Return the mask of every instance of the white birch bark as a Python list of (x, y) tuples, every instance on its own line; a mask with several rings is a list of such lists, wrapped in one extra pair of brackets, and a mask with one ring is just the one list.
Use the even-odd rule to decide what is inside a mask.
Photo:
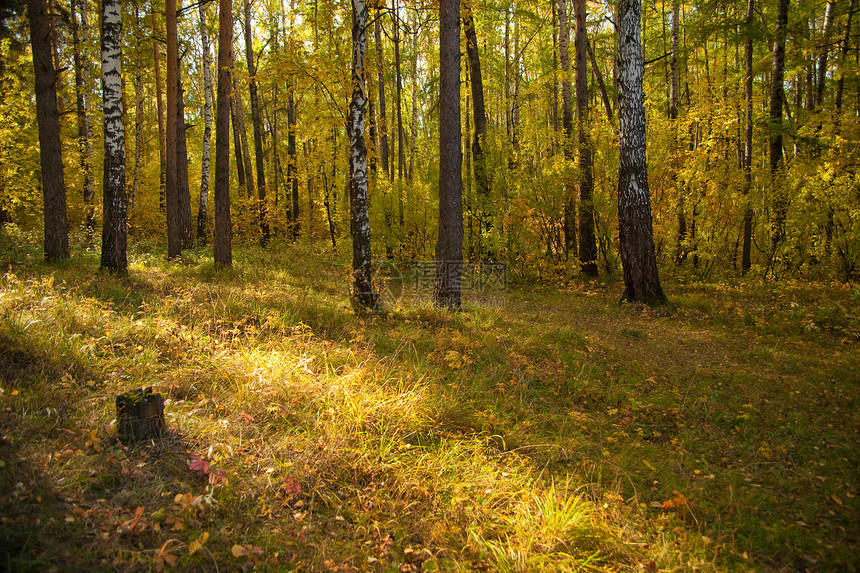
[(353, 245), (353, 270), (352, 301), (356, 310), (370, 310), (377, 306), (377, 296), (373, 289), (371, 269), (370, 229), (368, 207), (368, 178), (367, 151), (365, 141), (365, 121), (367, 102), (365, 59), (367, 44), (368, 9), (365, 0), (352, 0), (353, 25), (352, 30), (353, 50), (352, 73), (352, 94), (349, 112), (349, 133), (351, 140), (350, 163), (350, 190), (351, 230)]
[(101, 58), (104, 124), (103, 226), (101, 266), (116, 271), (125, 271), (127, 267), (126, 249), (127, 235), (127, 204), (125, 174), (125, 136), (124, 132), (121, 69), (121, 31), (122, 25), (119, 0), (102, 0), (102, 35)]

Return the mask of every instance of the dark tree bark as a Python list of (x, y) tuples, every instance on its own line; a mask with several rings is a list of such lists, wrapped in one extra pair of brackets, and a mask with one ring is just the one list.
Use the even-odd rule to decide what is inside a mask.
[(353, 49), (352, 72), (352, 95), (350, 104), (349, 129), (351, 142), (350, 165), (350, 186), (351, 231), (353, 246), (353, 269), (352, 302), (356, 311), (374, 310), (378, 305), (378, 297), (373, 288), (371, 261), (370, 229), (368, 209), (368, 178), (367, 151), (365, 143), (365, 118), (367, 102), (366, 69), (365, 55), (367, 46), (366, 34), (368, 19), (368, 10), (365, 0), (352, 0), (352, 44)]
[(206, 246), (208, 235), (207, 229), (210, 167), (210, 151), (212, 124), (213, 90), (211, 72), (211, 60), (209, 34), (207, 23), (207, 7), (206, 3), (200, 3), (199, 11), (200, 28), (203, 56), (204, 98), (204, 127), (201, 160), (201, 182), (197, 220), (197, 239), (199, 245)]
[(851, 35), (851, 24), (856, 0), (851, 0), (848, 9), (845, 31), (840, 50), (840, 73), (836, 91), (835, 104), (837, 111), (841, 111), (843, 103), (843, 99), (845, 76), (844, 67), (846, 63), (848, 54)]
[(598, 275), (597, 256), (597, 248), (594, 228), (593, 195), (594, 184), (593, 179), (592, 151), (590, 134), (591, 124), (588, 100), (587, 39), (586, 20), (586, 0), (574, 0), (575, 20), (575, 34), (576, 88), (580, 179), (579, 186), (580, 211), (579, 216), (579, 256), (582, 273), (593, 278)]
[(640, 39), (641, 17), (641, 0), (618, 0), (618, 28), (617, 39), (619, 99), (620, 153), (618, 204), (620, 248), (625, 286), (623, 300), (653, 305), (667, 302), (659, 280), (653, 238), (650, 197), (648, 183), (646, 156), (646, 127), (642, 78), (644, 69)]
[(389, 177), (392, 172), (389, 166), (389, 154), (385, 91), (384, 70), (384, 64), (380, 18), (376, 17), (374, 21), (374, 36), (377, 59), (378, 77), (378, 95), (380, 151), (383, 169), (384, 173)]
[(166, 133), (164, 101), (162, 97), (161, 56), (161, 51), (159, 47), (161, 41), (157, 34), (158, 27), (156, 23), (156, 11), (154, 6), (151, 6), (152, 29), (153, 41), (153, 52), (155, 83), (157, 113), (158, 121), (159, 143), (159, 160), (160, 164), (159, 179), (159, 208), (162, 212), (166, 212)]
[(244, 0), (244, 13), (245, 19), (244, 26), (247, 64), (249, 76), (249, 91), (250, 95), (255, 153), (258, 197), (259, 201), (259, 221), (261, 233), (261, 246), (266, 247), (270, 239), (270, 233), (268, 219), (263, 141), (262, 113), (258, 95), (256, 75), (256, 65), (253, 47), (253, 38), (251, 30), (251, 13), (250, 0)]
[(785, 235), (785, 223), (788, 205), (788, 198), (783, 185), (780, 179), (783, 160), (783, 149), (782, 130), (783, 108), (785, 99), (784, 88), (785, 42), (789, 0), (778, 0), (776, 23), (773, 48), (773, 65), (771, 77), (770, 113), (769, 159), (774, 199), (773, 206), (772, 242), (774, 249), (783, 242)]
[[(405, 160), (404, 133), (402, 117), (402, 80), (400, 50), (400, 32), (399, 9), (399, 0), (392, 0), (393, 4), (393, 18), (394, 38), (395, 60), (395, 89), (396, 87), (395, 100), (398, 136), (398, 179), (402, 180), (404, 176)], [(403, 202), (401, 193), (399, 206), (400, 210), (400, 224), (403, 225)]]
[(439, 222), (438, 239), (436, 247), (436, 273), (434, 289), (434, 301), (437, 305), (451, 309), (459, 309), (461, 305), (461, 293), (460, 282), (462, 267), (463, 224), (462, 219), (462, 183), (461, 174), (462, 164), (461, 147), (460, 92), (460, 11), (459, 0), (440, 0), (440, 92), (439, 111), (440, 141)]
[(298, 164), (297, 148), (296, 144), (297, 114), (293, 88), (290, 86), (288, 90), (288, 100), (287, 104), (288, 120), (288, 155), (289, 159), (288, 170), (288, 178), (291, 197), (287, 199), (287, 203), (292, 205), (290, 206), (291, 234), (292, 238), (298, 238), (300, 231), (300, 221), (299, 216), (300, 212), (299, 197)]
[(235, 128), (239, 135), (237, 147), (237, 153), (241, 150), (241, 158), (244, 172), (247, 197), (252, 198), (255, 193), (252, 162), (251, 161), (246, 129), (244, 111), (239, 82), (235, 72), (235, 51), (232, 56), (233, 66), (232, 64), (233, 98), (234, 112), (233, 119)]
[[(73, 0), (71, 4), (71, 17), (74, 53), (75, 83), (79, 159), (82, 175), (82, 191), (84, 206), (84, 219), (87, 237), (87, 242), (91, 241), (95, 228), (94, 183), (92, 168), (93, 147), (92, 142), (92, 118), (87, 112), (86, 86), (87, 80), (88, 61), (83, 45), (83, 39), (88, 36), (88, 29), (86, 11), (86, 2)], [(80, 12), (80, 26), (77, 17), (78, 8)]]
[(180, 255), (182, 247), (182, 235), (180, 213), (177, 161), (178, 157), (177, 151), (179, 135), (179, 93), (178, 62), (179, 64), (177, 25), (177, 0), (165, 0), (167, 64), (166, 77), (167, 108), (165, 153), (166, 157), (165, 195), (168, 249), (168, 259), (172, 259)]
[[(567, 0), (558, 0), (558, 19), (559, 53), (562, 70), (562, 117), (563, 139), (562, 144), (565, 157), (569, 162), (574, 160), (572, 141), (573, 129), (573, 117), (572, 92), (570, 76), (569, 34), (566, 4)], [(565, 182), (565, 195), (564, 218), (563, 222), (565, 241), (565, 248), (568, 254), (576, 255), (577, 249), (576, 208), (576, 199), (570, 182)]]
[(609, 120), (612, 121), (614, 116), (610, 99), (607, 92), (603, 75), (597, 61), (590, 41), (587, 41), (588, 56), (595, 74), (595, 78), (600, 92), (601, 98)]
[(122, 23), (119, 0), (102, 0), (102, 40), (101, 45), (104, 143), (103, 212), (101, 267), (114, 271), (123, 272), (127, 270), (127, 205), (125, 171), (125, 137), (124, 133), (121, 64), (121, 35)]
[[(672, 0), (671, 49), (671, 57), (669, 69), (669, 83), (670, 89), (669, 94), (668, 117), (672, 125), (672, 131), (673, 153), (678, 144), (678, 127), (677, 122), (680, 103), (680, 88), (678, 64), (680, 21), (680, 0)], [(679, 160), (673, 160), (675, 188), (677, 192), (677, 217), (678, 223), (676, 241), (676, 252), (675, 259), (676, 265), (681, 265), (687, 257), (685, 245), (687, 237), (686, 201), (687, 187), (678, 175)]]
[(232, 267), (232, 231), (230, 209), (230, 196), (229, 153), (231, 97), (232, 37), (233, 20), (232, 15), (232, 0), (219, 0), (219, 30), (217, 72), (217, 97), (216, 120), (214, 199), (215, 204), (214, 225), (214, 262), (217, 267)]
[(751, 253), (753, 218), (753, 212), (749, 196), (752, 185), (753, 124), (753, 33), (752, 28), (755, 16), (755, 0), (748, 0), (746, 16), (746, 34), (744, 58), (746, 71), (745, 82), (746, 101), (745, 106), (745, 123), (744, 154), (743, 158), (745, 209), (743, 226), (742, 273), (746, 274), (751, 268)]
[[(177, 157), (176, 161), (177, 173), (177, 196), (179, 208), (180, 240), (181, 250), (193, 248), (195, 235), (192, 220), (188, 167), (187, 144), (187, 127), (184, 116), (185, 105), (184, 98), (184, 90), (181, 78), (181, 73), (177, 73), (178, 84), (177, 89)], [(177, 70), (180, 70), (180, 62), (177, 62)]]
[(51, 51), (50, 26), (46, 0), (28, 0), (28, 14), (30, 22), (30, 35), (34, 69), (36, 104), (36, 116), (38, 125), (44, 212), (44, 254), (46, 262), (56, 262), (69, 258), (68, 223), (66, 213), (66, 193), (63, 169), (56, 87), (57, 72), (54, 67)]
[(487, 123), (485, 108), (482, 76), (477, 37), (470, 3), (465, 3), (462, 11), (463, 25), (466, 43), (466, 51), (469, 63), (469, 71), (475, 132), (471, 148), (477, 196), (477, 217), (481, 228), (478, 235), (478, 256), (484, 256), (484, 251), (482, 237), (483, 233), (490, 231), (492, 227), (490, 208), (490, 184), (484, 151), (486, 143)]
[(134, 165), (131, 193), (128, 202), (131, 208), (135, 209), (138, 193), (143, 146), (144, 101), (143, 96), (143, 64), (141, 50), (141, 32), (139, 6), (137, 0), (135, 0), (134, 7), (135, 31), (134, 30), (135, 40), (134, 87), (135, 101), (135, 131), (134, 138), (135, 142)]

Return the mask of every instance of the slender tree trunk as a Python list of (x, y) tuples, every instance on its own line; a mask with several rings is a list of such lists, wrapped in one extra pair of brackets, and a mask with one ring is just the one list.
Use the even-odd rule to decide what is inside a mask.
[(466, 51), (468, 58), (473, 112), (475, 131), (471, 147), (477, 198), (477, 216), (480, 227), (478, 235), (478, 257), (485, 255), (482, 237), (484, 233), (490, 231), (492, 227), (490, 208), (490, 184), (484, 151), (486, 143), (487, 124), (484, 99), (484, 93), (478, 43), (472, 12), (471, 5), (467, 3), (463, 5), (463, 26), (466, 43)]
[(180, 255), (182, 247), (182, 234), (180, 212), (178, 178), (177, 151), (179, 136), (179, 92), (178, 62), (179, 64), (177, 25), (177, 0), (165, 0), (166, 24), (167, 67), (166, 80), (167, 103), (166, 138), (166, 171), (165, 186), (168, 251), (168, 259), (172, 259)]
[[(241, 137), (239, 130), (239, 124), (236, 111), (236, 94), (231, 87), (230, 110), (230, 123), (232, 127), (232, 134), (234, 146), (234, 151), (237, 174), (237, 181), (239, 188), (239, 193), (241, 197), (243, 191), (247, 193), (247, 188), (244, 165), (244, 157), (242, 153)], [(231, 73), (236, 69), (231, 66)]]
[(265, 167), (264, 158), (262, 116), (258, 94), (256, 75), (256, 65), (253, 47), (253, 38), (251, 26), (251, 11), (250, 0), (244, 0), (244, 26), (247, 64), (249, 76), (249, 91), (250, 95), (255, 153), (257, 184), (259, 203), (259, 221), (261, 233), (261, 246), (266, 247), (270, 239), (270, 233), (267, 213)]
[[(678, 65), (680, 18), (679, 0), (672, 0), (671, 49), (670, 74), (670, 88), (668, 112), (668, 116), (672, 126), (673, 154), (678, 143), (678, 118), (680, 103), (680, 87)], [(685, 244), (688, 232), (686, 214), (686, 196), (688, 190), (678, 174), (678, 162), (676, 159), (674, 176), (675, 186), (678, 195), (677, 200), (677, 216), (678, 224), (676, 242), (676, 265), (681, 265), (686, 258), (687, 254)]]
[[(176, 162), (177, 168), (177, 189), (179, 208), (179, 215), (181, 235), (181, 249), (193, 248), (195, 232), (192, 222), (190, 190), (189, 183), (187, 147), (187, 127), (184, 115), (185, 106), (184, 93), (180, 72), (176, 76), (179, 83), (177, 89), (178, 100), (177, 105), (177, 158)], [(177, 62), (177, 70), (180, 70), (180, 62)]]
[(235, 72), (235, 51), (233, 57), (233, 69), (234, 71), (232, 76), (234, 93), (235, 113), (234, 120), (238, 131), (243, 165), (245, 176), (246, 190), (248, 198), (252, 198), (255, 194), (253, 174), (253, 169), (251, 161), (243, 106), (239, 82)]
[[(89, 34), (86, 12), (86, 2), (73, 0), (71, 4), (71, 17), (74, 53), (75, 80), (79, 159), (82, 175), (84, 214), (87, 242), (92, 241), (95, 225), (94, 190), (94, 179), (92, 171), (93, 147), (92, 142), (92, 118), (87, 112), (87, 83), (88, 61), (86, 51), (83, 47), (83, 41)], [(80, 10), (80, 27), (78, 21), (76, 4)]]
[(370, 228), (368, 210), (368, 185), (367, 150), (365, 144), (365, 112), (367, 101), (365, 58), (367, 42), (366, 34), (368, 18), (368, 11), (365, 0), (352, 0), (352, 10), (353, 22), (352, 31), (353, 49), (352, 72), (352, 93), (349, 119), (351, 144), (350, 165), (350, 191), (351, 231), (353, 246), (353, 271), (352, 300), (354, 308), (358, 311), (375, 309), (379, 301), (373, 287), (371, 261)]
[(158, 27), (156, 21), (156, 12), (155, 7), (151, 5), (151, 13), (153, 44), (153, 54), (157, 111), (158, 121), (159, 143), (159, 209), (163, 214), (166, 210), (166, 171), (167, 167), (166, 152), (166, 133), (164, 101), (162, 95), (161, 60), (161, 51), (159, 47), (161, 42), (157, 33)]
[(820, 107), (823, 103), (826, 81), (827, 63), (830, 39), (835, 7), (835, 1), (830, 1), (827, 5), (825, 15), (824, 27), (821, 39), (821, 46), (817, 64), (816, 106)]
[(298, 160), (296, 140), (297, 120), (297, 112), (294, 94), (294, 90), (291, 85), (288, 91), (287, 114), (288, 112), (288, 155), (289, 159), (288, 170), (288, 179), (291, 198), (286, 202), (291, 203), (290, 213), (291, 225), (291, 235), (293, 239), (298, 238), (300, 230), (300, 217), (298, 167)]
[(135, 62), (134, 81), (135, 103), (135, 150), (132, 189), (129, 202), (132, 209), (136, 208), (140, 176), (140, 163), (142, 158), (144, 109), (143, 92), (143, 64), (141, 50), (139, 6), (137, 0), (135, 0), (134, 8), (135, 28)]
[(232, 14), (232, 0), (219, 0), (219, 30), (217, 72), (217, 97), (216, 120), (214, 200), (215, 205), (214, 224), (214, 262), (217, 267), (232, 267), (232, 232), (230, 208), (229, 142), (231, 98), (232, 40), (233, 21)]
[[(408, 177), (410, 181), (414, 179), (414, 173), (417, 145), (418, 113), (418, 68), (419, 46), (419, 30), (416, 28), (413, 32), (411, 70), (411, 114), (410, 137), (410, 153), (408, 173)], [(409, 189), (413, 188), (410, 185)]]
[(574, 0), (575, 20), (575, 31), (576, 88), (579, 158), (580, 177), (579, 188), (580, 211), (579, 216), (579, 255), (582, 273), (593, 278), (598, 275), (597, 256), (597, 248), (594, 227), (593, 198), (593, 176), (591, 134), (591, 123), (588, 102), (587, 40), (586, 19), (586, 0)]
[(207, 226), (209, 189), (210, 161), (210, 151), (212, 124), (213, 90), (211, 68), (211, 59), (207, 21), (207, 6), (204, 2), (199, 7), (199, 15), (200, 29), (203, 57), (204, 105), (203, 113), (204, 121), (204, 127), (201, 158), (201, 181), (197, 219), (197, 240), (199, 245), (205, 246), (208, 238)]
[[(396, 110), (398, 137), (398, 180), (404, 179), (405, 157), (404, 134), (402, 115), (402, 79), (400, 49), (399, 0), (393, 0), (393, 20), (394, 32), (395, 66)], [(401, 193), (399, 200), (400, 226), (403, 227), (403, 198)]]
[(559, 37), (557, 33), (558, 27), (557, 2), (552, 0), (552, 28), (553, 32), (552, 36), (553, 48), (553, 96), (552, 119), (552, 126), (554, 131), (557, 132), (560, 130), (559, 107), (559, 96), (558, 71), (559, 67), (558, 60), (558, 39)]
[(374, 35), (377, 59), (378, 77), (378, 96), (380, 143), (380, 150), (383, 170), (389, 178), (392, 172), (389, 167), (389, 152), (387, 126), (384, 72), (384, 63), (381, 34), (381, 30), (380, 17), (374, 19)]
[(460, 0), (440, 0), (440, 98), (439, 107), (440, 145), (439, 220), (438, 241), (436, 247), (436, 275), (434, 289), (434, 300), (437, 305), (458, 310), (461, 306), (461, 295), (460, 282), (462, 267), (463, 226), (462, 221), (462, 181), (461, 177), (462, 161), (460, 140), (461, 136), (460, 103)]
[(619, 232), (621, 256), (625, 286), (623, 300), (648, 304), (662, 304), (667, 300), (659, 282), (653, 239), (650, 196), (648, 184), (646, 156), (646, 124), (644, 108), (644, 94), (642, 81), (644, 68), (640, 40), (641, 0), (618, 0), (618, 31), (617, 35), (620, 141), (620, 156), (618, 198)]
[[(573, 124), (572, 92), (570, 78), (569, 36), (568, 26), (566, 0), (558, 0), (559, 46), (559, 52), (562, 69), (562, 109), (563, 147), (565, 158), (570, 161), (574, 161), (572, 144)], [(565, 187), (564, 228), (565, 248), (569, 255), (576, 256), (577, 248), (576, 209), (576, 198), (572, 190), (572, 182), (565, 181)]]
[(36, 109), (39, 137), (41, 169), (41, 178), (44, 206), (44, 254), (46, 262), (56, 262), (69, 258), (68, 222), (66, 216), (66, 191), (64, 181), (56, 87), (57, 72), (54, 67), (51, 52), (50, 27), (46, 0), (28, 0), (28, 14), (30, 22), (30, 34), (35, 80)]
[(782, 125), (784, 98), (784, 78), (785, 42), (789, 0), (778, 0), (776, 25), (773, 49), (773, 66), (771, 78), (770, 115), (769, 159), (772, 183), (773, 200), (773, 212), (772, 243), (775, 250), (785, 239), (785, 223), (788, 205), (788, 198), (783, 185), (781, 174), (783, 159)]
[(840, 71), (839, 78), (837, 85), (835, 104), (837, 111), (841, 111), (843, 103), (843, 98), (845, 78), (845, 74), (844, 69), (847, 63), (847, 59), (851, 35), (851, 24), (856, 0), (850, 0), (845, 29), (845, 34), (843, 38), (840, 52)]
[(609, 120), (612, 121), (614, 116), (610, 98), (609, 98), (605, 84), (603, 75), (597, 61), (590, 41), (587, 41), (588, 56), (593, 70), (594, 70), (595, 78), (600, 92), (601, 98)]
[(744, 172), (744, 188), (745, 204), (742, 255), (742, 273), (746, 274), (751, 268), (751, 253), (753, 218), (753, 212), (749, 194), (752, 187), (753, 122), (753, 38), (752, 27), (754, 23), (755, 11), (755, 0), (748, 0), (746, 16), (745, 65), (746, 69), (745, 84), (746, 99), (745, 106), (745, 128), (743, 166)]
[(127, 268), (127, 205), (125, 171), (125, 145), (121, 69), (121, 35), (122, 23), (119, 0), (102, 0), (102, 20), (101, 67), (104, 119), (103, 233), (102, 238), (101, 267), (114, 271), (124, 272)]

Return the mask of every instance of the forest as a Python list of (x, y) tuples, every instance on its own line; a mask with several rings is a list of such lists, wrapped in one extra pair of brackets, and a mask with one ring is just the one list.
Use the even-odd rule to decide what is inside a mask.
[[(860, 353), (860, 52), (856, 0), (550, 0), (280, 0), (0, 0), (0, 571), (857, 571)], [(152, 434), (139, 439), (126, 417), (124, 399), (147, 404), (151, 395), (160, 409)]]

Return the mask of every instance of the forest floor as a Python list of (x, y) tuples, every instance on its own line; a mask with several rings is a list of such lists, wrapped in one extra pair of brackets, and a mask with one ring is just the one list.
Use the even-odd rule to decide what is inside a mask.
[[(692, 284), (664, 276), (670, 305), (656, 309), (620, 304), (618, 280), (534, 285), (484, 281), (482, 292), (467, 292), (464, 313), (445, 313), (422, 302), (420, 275), (386, 283), (391, 309), (385, 314), (356, 316), (348, 302), (348, 258), (304, 245), (236, 249), (234, 270), (216, 272), (208, 252), (193, 250), (174, 265), (137, 244), (127, 277), (99, 272), (97, 253), (82, 253), (60, 267), (46, 267), (25, 250), (2, 251), (4, 274), (0, 280), (0, 570), (21, 571), (728, 571), (856, 571), (860, 549), (860, 286), (748, 280)], [(147, 385), (166, 396), (167, 432), (159, 442), (124, 448), (115, 437), (115, 395)]]

